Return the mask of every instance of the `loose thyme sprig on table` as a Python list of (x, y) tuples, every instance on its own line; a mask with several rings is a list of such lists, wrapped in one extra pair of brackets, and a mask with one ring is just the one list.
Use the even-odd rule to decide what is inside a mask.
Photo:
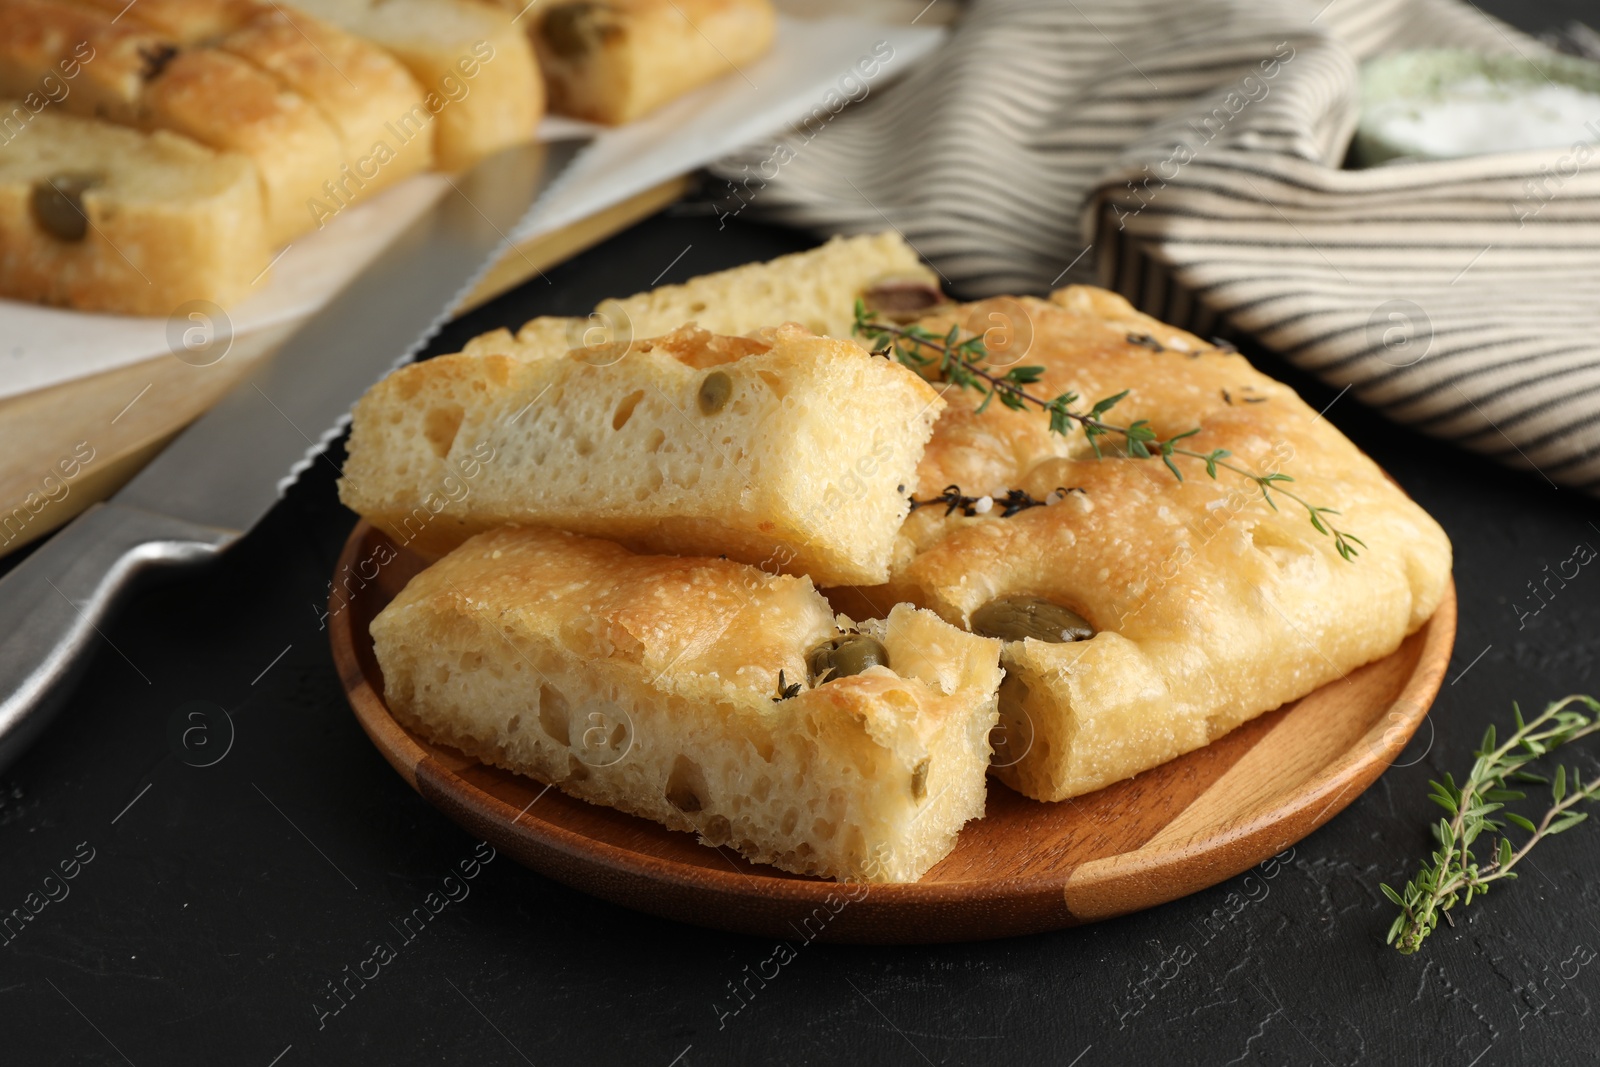
[[(1459, 901), (1463, 906), (1487, 892), (1491, 882), (1518, 877), (1512, 870), (1537, 844), (1584, 821), (1589, 813), (1571, 810), (1581, 802), (1600, 799), (1600, 779), (1584, 786), (1574, 766), (1569, 786), (1567, 767), (1558, 765), (1551, 787), (1552, 803), (1538, 823), (1504, 808), (1506, 803), (1524, 799), (1525, 793), (1506, 787), (1510, 781), (1545, 784), (1547, 780), (1522, 768), (1559, 747), (1600, 731), (1600, 721), (1569, 707), (1577, 702), (1600, 714), (1600, 702), (1589, 696), (1572, 695), (1550, 704), (1537, 718), (1525, 723), (1519, 708), (1513, 704), (1516, 729), (1508, 740), (1498, 745), (1494, 726), (1489, 727), (1466, 781), (1458, 788), (1448, 773), (1443, 782), (1429, 781), (1434, 790), (1428, 797), (1451, 814), (1431, 829), (1440, 847), (1401, 892), (1382, 884), (1383, 893), (1403, 910), (1389, 929), (1387, 941), (1404, 954), (1414, 954), (1443, 917), (1453, 925), (1448, 913)], [(1471, 847), (1486, 830), (1500, 834), (1492, 861), (1480, 868)], [(1531, 835), (1517, 848), (1503, 831), (1507, 821)]]
[(1355, 546), (1368, 547), (1359, 537), (1335, 527), (1328, 517), (1340, 514), (1337, 510), (1313, 504), (1282, 485), (1295, 479), (1282, 473), (1259, 474), (1228, 461), (1231, 451), (1218, 448), (1206, 453), (1178, 446), (1178, 442), (1202, 432), (1197, 427), (1163, 439), (1145, 419), (1124, 427), (1106, 422), (1101, 417), (1131, 392), (1127, 389), (1098, 401), (1085, 413), (1072, 408), (1081, 398), (1070, 391), (1049, 399), (1031, 394), (1025, 387), (1039, 381), (1046, 369), (1041, 366), (1014, 366), (1001, 375), (987, 368), (988, 352), (980, 334), (962, 341), (958, 325), (942, 336), (917, 325), (903, 326), (880, 320), (857, 299), (853, 332), (875, 345), (875, 354), (894, 357), (915, 371), (933, 367), (940, 380), (979, 392), (984, 398), (977, 410), (981, 412), (997, 397), (1005, 407), (1021, 411), (1031, 404), (1047, 414), (1051, 431), (1068, 437), (1079, 427), (1098, 459), (1103, 457), (1100, 438), (1120, 436), (1125, 446), (1115, 454), (1143, 460), (1157, 455), (1180, 482), (1185, 479), (1173, 457), (1199, 459), (1214, 481), (1219, 467), (1254, 481), (1273, 510), (1278, 510), (1274, 492), (1304, 507), (1315, 530), (1332, 538), (1340, 556), (1350, 562), (1359, 554)]

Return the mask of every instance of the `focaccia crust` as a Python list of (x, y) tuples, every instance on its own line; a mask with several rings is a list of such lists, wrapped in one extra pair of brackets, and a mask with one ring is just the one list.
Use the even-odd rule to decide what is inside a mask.
[(957, 484), (967, 496), (1021, 489), (1042, 500), (1058, 489), (1073, 490), (1052, 506), (1031, 508), (1009, 517), (948, 515), (942, 506), (918, 508), (903, 528), (894, 575), (886, 587), (861, 592), (878, 603), (907, 599), (965, 627), (976, 609), (998, 596), (1035, 595), (1074, 609), (1098, 631), (1086, 642), (1055, 644), (1029, 639), (1007, 645), (1002, 717), (1010, 749), (997, 758), (999, 777), (1032, 797), (1055, 801), (1095, 789), (1202, 746), (1239, 724), (1389, 653), (1433, 614), (1449, 585), (1450, 545), (1439, 525), (1393, 484), (1375, 464), (1289, 388), (1252, 369), (1244, 358), (1142, 315), (1113, 293), (1073, 286), (1044, 301), (1027, 298), (980, 302), (922, 322), (938, 334), (955, 324), (982, 330), (996, 312), (1009, 317), (1030, 339), (1014, 362), (1045, 368), (1036, 395), (1080, 394), (1080, 410), (1102, 397), (1131, 389), (1107, 418), (1121, 426), (1146, 418), (1162, 438), (1198, 426), (1201, 432), (1184, 443), (1203, 453), (1221, 447), (1250, 470), (1292, 475), (1294, 492), (1343, 513), (1336, 521), (1368, 544), (1355, 562), (1345, 561), (1299, 506), (1283, 499), (1275, 512), (1250, 480), (1222, 471), (1214, 481), (1198, 461), (1180, 459), (1181, 482), (1157, 460), (1095, 458), (1082, 437), (1053, 435), (1039, 410), (1010, 411), (995, 403), (979, 415), (977, 394), (945, 386), (946, 408), (918, 471), (922, 487)]

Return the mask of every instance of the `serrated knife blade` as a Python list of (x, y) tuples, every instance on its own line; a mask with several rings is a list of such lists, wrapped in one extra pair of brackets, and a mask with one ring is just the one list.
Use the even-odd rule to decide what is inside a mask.
[(450, 187), (367, 267), (213, 408), (186, 429), (110, 501), (87, 510), (0, 580), (0, 771), (8, 767), (44, 727), (65, 694), (74, 666), (97, 637), (98, 627), (131, 577), (155, 564), (180, 564), (212, 557), (244, 534), (272, 507), (285, 487), (344, 429), (351, 404), (384, 373), (420, 352), (496, 258), (531, 208), (586, 142), (568, 141), (515, 146), (448, 180)]

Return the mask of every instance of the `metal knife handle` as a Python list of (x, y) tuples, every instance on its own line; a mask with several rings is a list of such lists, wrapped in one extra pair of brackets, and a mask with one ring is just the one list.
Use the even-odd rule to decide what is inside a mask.
[(99, 638), (98, 627), (119, 594), (136, 574), (154, 565), (187, 563), (214, 555), (239, 535), (235, 532), (206, 527), (116, 504), (96, 504), (51, 538), (0, 581), (0, 770), (4, 770), (42, 730), (59, 706), (76, 665)]

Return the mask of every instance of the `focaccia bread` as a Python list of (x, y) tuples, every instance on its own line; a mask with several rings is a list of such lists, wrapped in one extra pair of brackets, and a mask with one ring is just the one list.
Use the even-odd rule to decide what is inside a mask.
[(20, 101), (0, 101), (0, 121), (20, 121), (25, 132), (0, 149), (0, 294), (77, 309), (114, 308), (132, 314), (168, 315), (188, 300), (207, 300), (224, 305), (242, 299), (268, 259), (257, 176), (247, 158), (215, 152), (162, 130), (149, 134), (58, 113), (48, 106), (35, 113)]
[[(556, 527), (615, 539), (651, 551), (715, 554), (839, 584), (884, 581), (922, 449), (943, 406), (934, 390), (903, 366), (791, 324), (752, 338), (725, 338), (689, 327), (660, 338), (531, 361), (494, 353), (443, 357), (399, 369), (357, 403), (339, 495), (348, 506), (421, 552), (440, 552), (504, 522)], [(444, 491), (467, 468), (475, 472), (458, 494)]]
[[(166, 316), (190, 300), (232, 301), (265, 275), (273, 248), (319, 225), (350, 203), (432, 164), (431, 141), (423, 137), (410, 144), (388, 134), (387, 120), (416, 105), (422, 91), (399, 62), (374, 46), (307, 15), (251, 0), (143, 0), (136, 6), (101, 0), (0, 0), (0, 92), (18, 100), (2, 118), (6, 151), (21, 154), (17, 174), (48, 166), (73, 189), (93, 184), (101, 212), (127, 234), (128, 247), (96, 218), (88, 239), (37, 215), (9, 215), (16, 237), (6, 248), (10, 263), (0, 295), (49, 301), (83, 309)], [(173, 176), (178, 141), (168, 136), (159, 152), (141, 148), (125, 157), (88, 146), (142, 143), (108, 127), (53, 126), (37, 119), (46, 112), (148, 132), (164, 131), (195, 142), (190, 158), (205, 160), (219, 153), (244, 157), (258, 191), (248, 200), (217, 201), (218, 164), (201, 162), (193, 177)], [(135, 217), (121, 219), (111, 191), (130, 194)], [(257, 216), (250, 222), (236, 218), (243, 203)], [(172, 186), (161, 190), (151, 182), (157, 173)], [(183, 211), (184, 195), (193, 195), (193, 212)], [(232, 158), (221, 168), (231, 173), (241, 161)], [(24, 148), (31, 133), (40, 143)]]
[[(388, 707), (407, 728), (485, 761), (554, 784), (571, 795), (633, 813), (796, 873), (870, 882), (912, 882), (950, 851), (961, 825), (983, 814), (990, 733), (997, 719), (998, 643), (963, 633), (931, 614), (902, 605), (884, 621), (855, 625), (834, 615), (808, 579), (774, 575), (727, 560), (634, 555), (613, 544), (556, 531), (504, 528), (476, 537), (415, 578), (370, 624)], [(888, 662), (878, 666), (859, 651), (833, 662), (866, 668), (849, 676), (811, 674), (813, 652), (846, 635), (857, 651), (875, 641)]]
[[(411, 146), (387, 134), (385, 123), (416, 106), (423, 93), (399, 63), (376, 47), (307, 15), (267, 4), (226, 3), (209, 7), (179, 0), (149, 0), (118, 14), (103, 0), (0, 0), (0, 90), (21, 95), (51, 77), (67, 89), (52, 106), (70, 113), (149, 130), (162, 129), (185, 135), (212, 149), (246, 154), (259, 170), (269, 243), (282, 244), (318, 225), (322, 218), (312, 205), (333, 200), (331, 211), (430, 164), (433, 155), (425, 139)], [(60, 68), (77, 59), (77, 75), (62, 80)]]
[[(776, 18), (770, 0), (545, 0), (530, 11), (531, 33), (554, 112), (609, 125), (626, 123), (702, 84), (725, 75), (737, 76), (743, 67), (765, 53), (773, 40)], [(516, 0), (501, 0), (514, 8)]]
[(389, 116), (394, 128), (411, 137), (431, 126), (434, 157), (442, 170), (462, 170), (508, 146), (529, 140), (544, 111), (544, 88), (530, 44), (510, 11), (478, 0), (293, 0), (293, 4), (380, 46), (403, 62), (425, 91), (422, 99)]
[(1015, 320), (1028, 343), (1011, 361), (1044, 368), (1031, 392), (1049, 398), (1071, 389), (1082, 397), (1078, 410), (1126, 388), (1132, 391), (1104, 417), (1118, 426), (1147, 418), (1161, 438), (1199, 427), (1183, 444), (1203, 453), (1221, 447), (1248, 469), (1293, 477), (1283, 488), (1343, 513), (1331, 520), (1367, 543), (1354, 562), (1340, 558), (1332, 538), (1314, 530), (1303, 507), (1281, 496), (1272, 511), (1254, 482), (1225, 470), (1209, 479), (1203, 463), (1180, 457), (1181, 483), (1156, 459), (1094, 458), (1083, 438), (1053, 435), (1039, 410), (1012, 411), (995, 402), (979, 415), (976, 393), (944, 387), (948, 406), (923, 457), (917, 480), (924, 487), (958, 486), (961, 496), (1000, 499), (1011, 489), (1051, 503), (1003, 517), (1000, 506), (969, 516), (941, 505), (918, 508), (906, 524), (891, 583), (864, 593), (871, 602), (911, 601), (955, 623), (1009, 637), (1028, 608), (1008, 598), (1038, 598), (1080, 615), (1094, 635), (1079, 641), (1072, 618), (1046, 608), (1058, 629), (1007, 643), (996, 774), (1034, 799), (1057, 800), (1088, 792), (1205, 745), (1238, 725), (1392, 652), (1430, 617), (1448, 590), (1452, 551), (1443, 530), (1372, 462), (1292, 390), (1254, 370), (1244, 358), (1138, 313), (1120, 295), (1074, 286), (1044, 300), (1003, 298), (964, 307), (923, 321), (933, 332), (981, 330), (995, 312)]
[(578, 347), (594, 349), (620, 341), (660, 336), (691, 322), (716, 334), (741, 335), (778, 323), (797, 322), (820, 336), (851, 339), (856, 301), (890, 317), (921, 313), (946, 302), (938, 287), (938, 278), (895, 231), (831, 239), (816, 248), (697, 277), (681, 284), (666, 285), (622, 299), (604, 300), (588, 318), (541, 317), (527, 322), (514, 337), (506, 330), (495, 330), (467, 344), (468, 354), (494, 352), (531, 360), (561, 354)]

